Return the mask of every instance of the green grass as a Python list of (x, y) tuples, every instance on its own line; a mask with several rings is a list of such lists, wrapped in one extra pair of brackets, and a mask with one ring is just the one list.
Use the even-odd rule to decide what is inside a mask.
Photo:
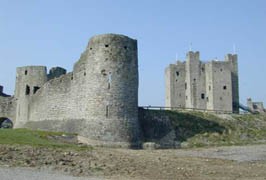
[[(148, 127), (149, 124), (152, 124), (154, 128), (150, 128), (145, 129), (144, 134), (145, 135), (149, 133), (151, 134), (150, 131), (155, 132), (158, 134), (159, 139), (164, 137), (168, 133), (172, 130), (176, 131), (175, 132), (175, 139), (180, 142), (182, 147), (188, 147), (219, 146), (253, 144), (266, 143), (266, 116), (258, 114), (252, 115), (217, 115), (210, 113), (205, 112), (189, 111), (182, 111), (154, 110), (150, 110), (146, 112), (145, 116), (147, 120), (145, 122), (144, 127)], [(163, 119), (166, 123), (168, 118), (171, 124), (170, 127), (166, 124), (162, 123), (158, 123), (157, 119)], [(152, 141), (158, 137), (154, 137), (144, 136), (147, 137), (146, 141)], [(166, 131), (162, 130), (166, 127)]]
[(85, 146), (78, 146), (77, 144), (62, 142), (58, 141), (48, 137), (59, 137), (65, 135), (76, 136), (73, 134), (66, 134), (62, 132), (53, 132), (43, 131), (24, 129), (0, 129), (0, 144), (15, 145), (27, 145), (37, 147), (59, 148), (63, 148), (79, 150), (84, 150), (91, 149), (91, 147)]
[[(203, 119), (207, 121), (215, 123), (207, 128), (204, 133), (204, 130), (199, 133), (195, 133), (193, 137), (188, 138), (186, 141), (189, 147), (215, 146), (228, 145), (240, 145), (251, 144), (266, 143), (266, 117), (262, 115), (231, 115), (222, 118), (216, 115), (207, 113), (197, 112), (188, 113), (195, 118)], [(217, 124), (222, 128), (220, 132), (217, 128)], [(213, 132), (208, 129), (213, 129)]]

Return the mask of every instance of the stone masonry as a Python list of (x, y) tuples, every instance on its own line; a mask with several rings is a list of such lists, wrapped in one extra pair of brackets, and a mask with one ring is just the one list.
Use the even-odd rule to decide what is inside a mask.
[(138, 64), (137, 41), (126, 36), (113, 34), (96, 35), (91, 38), (86, 49), (82, 54), (80, 58), (74, 65), (73, 72), (67, 73), (65, 69), (58, 67), (52, 68), (47, 75), (46, 66), (27, 66), (17, 68), (15, 94), (11, 97), (7, 97), (3, 95), (1, 86), (0, 107), (0, 118), (8, 118), (12, 120), (15, 128), (27, 128), (70, 132), (77, 133), (90, 139), (108, 143), (125, 143), (130, 145), (134, 145), (138, 143), (140, 139), (140, 129), (138, 119)]
[(200, 110), (206, 110), (223, 111), (239, 113), (238, 107), (239, 101), (238, 78), (238, 70), (237, 55), (227, 54), (224, 61), (213, 60), (209, 62), (205, 63), (200, 60), (200, 53), (191, 51), (187, 53), (186, 62), (177, 61), (177, 64), (171, 64), (167, 67), (165, 71), (166, 91), (166, 107), (199, 109)]

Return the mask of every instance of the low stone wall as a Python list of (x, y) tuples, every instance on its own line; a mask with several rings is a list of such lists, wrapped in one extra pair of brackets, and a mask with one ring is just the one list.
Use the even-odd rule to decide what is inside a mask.
[(178, 148), (180, 147), (180, 143), (177, 138), (175, 130), (173, 125), (172, 125), (170, 117), (168, 115), (167, 111), (160, 111), (148, 110), (141, 108), (139, 108), (139, 119), (142, 131), (142, 137), (143, 143), (147, 142), (151, 142), (155, 143), (153, 148)]

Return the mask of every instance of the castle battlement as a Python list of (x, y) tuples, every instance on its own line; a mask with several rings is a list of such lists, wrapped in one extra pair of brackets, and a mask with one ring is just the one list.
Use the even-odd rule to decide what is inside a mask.
[(227, 54), (224, 61), (214, 60), (206, 62), (200, 61), (200, 54), (197, 50), (196, 52), (189, 51), (186, 57), (186, 61), (182, 62), (180, 61), (175, 64), (172, 64), (167, 67), (165, 71), (166, 91), (166, 100), (165, 105), (168, 107), (174, 107), (213, 110), (221, 111), (238, 112), (239, 97), (238, 82), (238, 75), (237, 54)]

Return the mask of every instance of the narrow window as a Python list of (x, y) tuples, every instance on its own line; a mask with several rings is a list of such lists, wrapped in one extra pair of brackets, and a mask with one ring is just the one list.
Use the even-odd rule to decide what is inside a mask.
[(34, 85), (33, 93), (35, 94), (40, 88), (41, 87), (35, 86)]
[(84, 76), (86, 76), (86, 72), (84, 72)]
[(211, 91), (211, 86), (209, 86), (209, 91)]
[(207, 96), (206, 98), (207, 102), (209, 102), (209, 98)]
[(225, 86), (223, 86), (223, 89), (226, 90), (228, 88)]
[(204, 67), (201, 68), (202, 72), (206, 71), (205, 70)]
[(106, 109), (106, 116), (108, 119), (109, 113), (109, 106), (107, 104)]
[(223, 70), (224, 69), (220, 69), (221, 73)]
[(113, 73), (109, 72), (108, 77), (108, 88), (109, 90), (111, 85), (112, 79), (112, 74)]
[(186, 101), (188, 99), (187, 95), (186, 97)]
[(194, 77), (193, 81), (196, 82), (196, 79)]
[(25, 75), (29, 74), (28, 73), (28, 72), (29, 71), (25, 70)]
[(25, 95), (29, 95), (30, 93), (30, 88), (27, 84), (26, 87)]
[(201, 99), (205, 99), (205, 94), (203, 92), (201, 95)]
[(185, 89), (187, 89), (187, 83), (185, 83)]
[(106, 70), (104, 68), (102, 71), (101, 69), (101, 74), (105, 76), (107, 75), (106, 72)]
[(179, 76), (179, 73), (180, 72), (176, 71), (176, 75)]
[(107, 44), (105, 44), (106, 49), (108, 47), (110, 46)]

